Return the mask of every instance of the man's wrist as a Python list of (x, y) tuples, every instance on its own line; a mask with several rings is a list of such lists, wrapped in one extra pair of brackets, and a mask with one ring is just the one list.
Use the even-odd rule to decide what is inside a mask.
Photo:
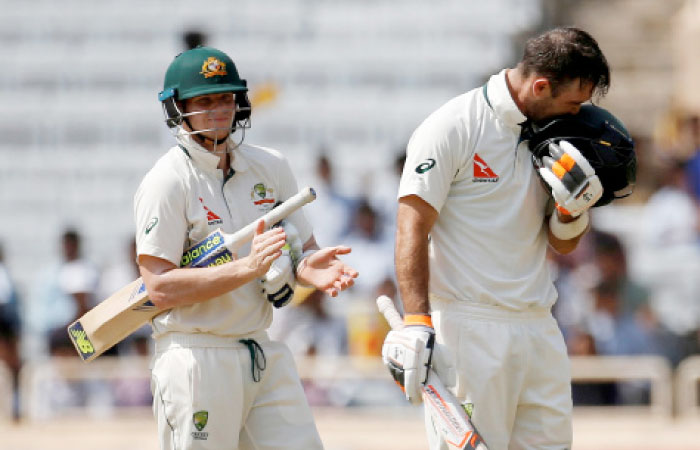
[(312, 286), (303, 282), (299, 278), (299, 276), (306, 266), (308, 262), (308, 258), (314, 253), (318, 251), (318, 249), (310, 249), (303, 252), (296, 267), (295, 274), (298, 283), (306, 287), (312, 287)]
[(404, 326), (418, 325), (433, 328), (431, 316), (429, 313), (407, 313), (404, 317)]
[(590, 220), (588, 211), (585, 211), (577, 217), (567, 216), (560, 217), (559, 212), (555, 212), (550, 218), (549, 225), (551, 233), (558, 239), (563, 240), (571, 240), (583, 234), (589, 226)]

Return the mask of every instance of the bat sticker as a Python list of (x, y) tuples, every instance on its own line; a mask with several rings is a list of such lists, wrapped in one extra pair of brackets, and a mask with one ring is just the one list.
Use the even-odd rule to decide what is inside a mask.
[(79, 351), (80, 355), (83, 360), (87, 359), (95, 353), (94, 347), (92, 343), (89, 339), (80, 322), (76, 321), (75, 323), (70, 326), (68, 330), (70, 338), (72, 339), (76, 347)]

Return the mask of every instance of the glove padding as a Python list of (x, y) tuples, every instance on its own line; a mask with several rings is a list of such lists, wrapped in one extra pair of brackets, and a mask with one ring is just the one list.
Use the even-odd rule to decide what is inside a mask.
[(421, 389), (426, 381), (432, 358), (435, 336), (434, 328), (423, 325), (410, 325), (398, 330), (391, 330), (386, 337), (382, 349), (382, 358), (396, 382), (403, 390), (407, 399), (413, 404), (419, 404), (423, 401)]
[(549, 156), (544, 156), (541, 161), (536, 161), (539, 174), (551, 189), (552, 195), (556, 201), (558, 210), (573, 217), (577, 217), (596, 203), (603, 194), (603, 187), (595, 171), (585, 157), (569, 142), (562, 140), (557, 143), (549, 143)]
[(291, 300), (294, 294), (296, 265), (301, 257), (303, 244), (296, 228), (289, 221), (282, 221), (274, 226), (280, 226), (284, 228), (286, 236), (286, 242), (282, 249), (282, 255), (273, 261), (269, 269), (266, 273), (260, 280), (263, 292), (266, 297), (276, 308), (280, 308), (288, 304)]

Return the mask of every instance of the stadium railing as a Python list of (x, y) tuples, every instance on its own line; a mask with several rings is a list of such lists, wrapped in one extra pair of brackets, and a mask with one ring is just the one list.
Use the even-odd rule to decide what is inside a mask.
[[(104, 393), (101, 410), (98, 402), (84, 399), (82, 404), (63, 405), (60, 414), (102, 414), (107, 415), (126, 412), (122, 406), (109, 405), (109, 397), (101, 387), (113, 388), (121, 383), (139, 382), (141, 387), (146, 386), (150, 378), (150, 357), (103, 357), (85, 365), (79, 358), (61, 357), (38, 362), (27, 363), (20, 372), (20, 404), (22, 417), (29, 420), (46, 419), (52, 417), (52, 408), (58, 406), (50, 404), (50, 395), (65, 387), (67, 383), (83, 384), (83, 392)], [(670, 365), (663, 357), (651, 356), (635, 356), (597, 357), (571, 357), (573, 382), (618, 382), (640, 380), (649, 380), (651, 388), (649, 405), (643, 409), (653, 416), (672, 417), (674, 404), (674, 383), (676, 388), (676, 402), (679, 414), (686, 415), (700, 413), (697, 396), (700, 377), (700, 356), (690, 358), (680, 364), (675, 379)], [(404, 404), (395, 400), (402, 397), (378, 357), (306, 358), (296, 358), (298, 370), (305, 385), (330, 386), (345, 386), (355, 383), (369, 383), (374, 393), (379, 393), (376, 401), (388, 401), (395, 405)], [(6, 399), (11, 398), (11, 380), (8, 370), (0, 365), (0, 417), (7, 417), (12, 407)], [(348, 401), (347, 405), (365, 405), (366, 398), (359, 401)], [(150, 407), (147, 401), (132, 407)]]
[(663, 416), (671, 416), (673, 412), (673, 373), (669, 362), (661, 356), (571, 356), (572, 382), (614, 382), (647, 380), (651, 383), (650, 402), (649, 407), (652, 414)]
[(13, 382), (11, 372), (9, 368), (4, 361), (0, 360), (0, 421), (8, 421), (12, 418), (13, 402)]
[[(101, 416), (109, 416), (134, 406), (122, 407), (113, 390), (123, 383), (150, 383), (150, 357), (103, 357), (88, 364), (75, 357), (55, 357), (49, 359), (25, 364), (21, 369), (19, 379), (20, 401), (20, 412), (23, 419), (34, 420), (49, 419), (60, 414), (60, 416), (89, 414)], [(150, 403), (144, 403), (136, 408), (150, 407)]]
[(700, 406), (699, 402), (700, 386), (700, 354), (685, 358), (678, 366), (675, 375), (675, 394), (676, 410), (679, 417), (700, 417)]

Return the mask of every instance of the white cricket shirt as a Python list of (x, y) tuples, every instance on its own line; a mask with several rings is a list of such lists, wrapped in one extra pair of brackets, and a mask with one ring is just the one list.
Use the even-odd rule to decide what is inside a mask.
[[(279, 152), (261, 147), (243, 144), (233, 151), (231, 164), (234, 174), (226, 179), (222, 170), (217, 168), (219, 157), (208, 152), (188, 137), (181, 141), (182, 146), (172, 147), (145, 176), (135, 195), (135, 213), (137, 253), (163, 258), (179, 266), (183, 252), (218, 228), (227, 233), (233, 233), (265, 214), (279, 201), (284, 201), (298, 192), (298, 186), (287, 161)], [(153, 319), (154, 337), (170, 332), (198, 333), (202, 332), (225, 336), (241, 336), (264, 330), (271, 324), (272, 306), (262, 294), (259, 283), (255, 280), (222, 296), (189, 306), (178, 307), (159, 315)], [(299, 231), (302, 242), (306, 242), (312, 235), (311, 227), (300, 209), (288, 218)], [(247, 255), (250, 249), (249, 242), (238, 251), (238, 257)]]
[(547, 237), (544, 221), (549, 196), (543, 188), (532, 165), (527, 143), (519, 141), (522, 123), (527, 119), (517, 107), (509, 92), (504, 71), (491, 77), (486, 85), (452, 99), (432, 114), (416, 129), (408, 144), (407, 158), (399, 188), (398, 198), (414, 194), (422, 198), (440, 213), (431, 233), (429, 248), (430, 292), (444, 298), (521, 310), (552, 306), (557, 296), (546, 262)]

